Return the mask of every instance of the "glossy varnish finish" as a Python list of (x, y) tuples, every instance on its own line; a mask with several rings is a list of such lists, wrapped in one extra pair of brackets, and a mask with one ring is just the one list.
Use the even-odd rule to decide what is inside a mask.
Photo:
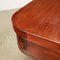
[(13, 26), (15, 31), (17, 35), (18, 45), (20, 49), (24, 52), (25, 50), (25, 53), (32, 56), (38, 60), (41, 60), (39, 59), (44, 60), (59, 60), (60, 58), (60, 0), (34, 0), (26, 6), (15, 13), (12, 18)]

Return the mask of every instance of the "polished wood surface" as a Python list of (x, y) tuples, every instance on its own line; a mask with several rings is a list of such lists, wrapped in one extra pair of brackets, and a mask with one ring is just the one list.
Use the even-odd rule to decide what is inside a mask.
[[(18, 45), (23, 47), (19, 47), (22, 48), (23, 48), (24, 42), (25, 44), (27, 48), (27, 49), (24, 48), (23, 50), (27, 50), (25, 51), (30, 52), (32, 56), (33, 56), (39, 59), (40, 56), (42, 56), (41, 60), (45, 60), (43, 59), (47, 60), (51, 59), (49, 60), (59, 60), (60, 58), (60, 0), (34, 0), (26, 6), (21, 9), (14, 14), (12, 18), (12, 22), (13, 22), (14, 29), (17, 35)], [(21, 43), (18, 42), (23, 42)], [(21, 38), (22, 36), (22, 40)], [(27, 42), (29, 43), (26, 43)]]

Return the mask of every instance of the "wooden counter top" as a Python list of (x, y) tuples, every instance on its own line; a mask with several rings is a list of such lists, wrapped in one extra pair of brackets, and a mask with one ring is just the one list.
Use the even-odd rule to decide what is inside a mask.
[[(28, 5), (17, 12), (15, 13), (15, 17), (13, 21), (15, 22), (13, 23), (17, 25), (14, 26), (18, 27), (18, 28), (30, 33), (34, 34), (41, 38), (48, 39), (46, 40), (52, 41), (56, 43), (60, 44), (60, 0), (48, 0), (50, 1), (46, 0), (35, 0), (37, 1), (34, 0), (32, 3), (28, 4)], [(35, 2), (38, 1), (40, 2)]]
[[(18, 42), (18, 43), (20, 50), (22, 47), (23, 51), (24, 51), (29, 55), (34, 56), (34, 57), (38, 59), (36, 60), (40, 60), (40, 56), (42, 59), (43, 60), (60, 60), (60, 0), (33, 0), (33, 1), (18, 11), (13, 15), (12, 20), (15, 32), (16, 32), (18, 40), (17, 38)], [(29, 53), (31, 54), (28, 54)]]

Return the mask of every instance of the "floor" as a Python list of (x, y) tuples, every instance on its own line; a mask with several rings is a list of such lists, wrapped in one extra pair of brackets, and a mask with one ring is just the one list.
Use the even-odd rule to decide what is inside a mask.
[(5, 11), (0, 11), (0, 60), (34, 60), (30, 57), (29, 57), (21, 52), (18, 48), (16, 39), (16, 35), (14, 31), (13, 30), (12, 25), (11, 18), (13, 14), (17, 9), (13, 10)]

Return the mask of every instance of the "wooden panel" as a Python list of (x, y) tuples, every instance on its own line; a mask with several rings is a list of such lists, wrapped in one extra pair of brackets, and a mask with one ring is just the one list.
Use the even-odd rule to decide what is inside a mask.
[[(50, 52), (53, 53), (55, 59), (56, 54), (54, 53), (52, 52), (57, 52), (60, 57), (60, 0), (33, 0), (33, 1), (18, 11), (13, 15), (12, 20), (14, 28), (14, 29), (17, 35), (21, 37), (26, 39), (26, 41), (30, 41), (28, 42), (27, 47), (28, 49), (26, 51), (30, 52), (32, 54), (30, 50), (29, 49), (31, 48), (28, 48), (29, 43), (30, 44), (29, 42), (33, 43), (32, 45), (36, 44), (38, 46), (41, 46), (50, 50), (53, 50), (51, 51)], [(35, 50), (35, 52), (38, 51), (37, 54), (38, 52), (41, 53), (40, 48), (41, 47), (38, 47), (37, 49), (40, 49), (38, 50)], [(32, 47), (33, 51), (37, 47), (33, 48)], [(44, 55), (44, 59), (45, 57), (45, 55), (43, 54), (41, 55)], [(47, 53), (49, 54), (51, 53)], [(37, 55), (38, 57), (38, 54)], [(57, 58), (58, 60), (58, 57)]]

